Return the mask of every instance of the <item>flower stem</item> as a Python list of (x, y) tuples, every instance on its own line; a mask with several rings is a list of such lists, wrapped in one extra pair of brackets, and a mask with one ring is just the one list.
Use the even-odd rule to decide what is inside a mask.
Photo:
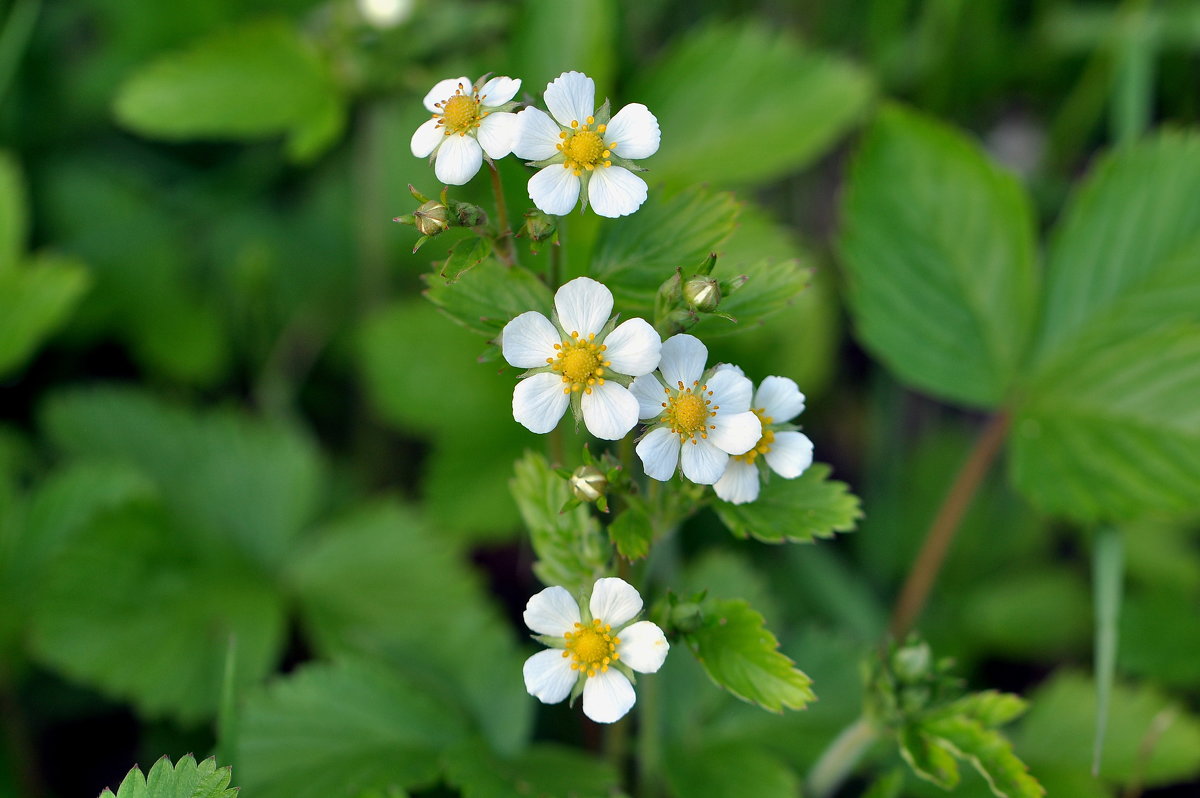
[(810, 798), (829, 798), (837, 791), (852, 772), (864, 753), (877, 739), (878, 733), (872, 724), (865, 717), (861, 717), (843, 730), (829, 745), (823, 752), (809, 773), (804, 794)]
[(899, 640), (910, 630), (922, 611), (964, 514), (1004, 441), (1010, 425), (1010, 416), (1002, 410), (989, 419), (939, 509), (902, 589), (890, 621), (889, 630), (892, 637)]
[(513, 232), (511, 227), (505, 198), (499, 173), (494, 164), (488, 161), (487, 165), (490, 173), (492, 188), (496, 205), (499, 229), (496, 241), (498, 245), (497, 253), (503, 262), (510, 267), (516, 265), (516, 252), (513, 243)]

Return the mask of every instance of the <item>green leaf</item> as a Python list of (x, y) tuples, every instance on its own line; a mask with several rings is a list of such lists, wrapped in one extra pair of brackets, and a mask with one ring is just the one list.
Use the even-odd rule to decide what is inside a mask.
[(62, 325), (91, 282), (85, 268), (74, 260), (52, 256), (40, 256), (25, 266), (6, 269), (0, 264), (0, 377), (22, 366), (47, 336)]
[(248, 793), (265, 798), (356, 798), (365, 792), (433, 786), (440, 774), (439, 756), (444, 749), (465, 737), (467, 725), (458, 711), (428, 692), (421, 683), (406, 679), (396, 670), (372, 661), (344, 660), (334, 664), (309, 665), (247, 700), (239, 731), (239, 777)]
[(607, 528), (610, 539), (621, 557), (634, 562), (648, 555), (652, 541), (654, 532), (649, 515), (644, 507), (638, 506), (627, 508), (618, 513)]
[(697, 749), (667, 749), (665, 773), (674, 795), (690, 798), (744, 798), (751, 784), (755, 798), (792, 798), (800, 794), (800, 780), (794, 771), (772, 754), (748, 745), (714, 743)]
[(929, 716), (934, 718), (949, 717), (964, 717), (980, 724), (986, 728), (996, 727), (1010, 722), (1025, 712), (1028, 704), (1018, 695), (989, 690), (969, 694), (938, 709)]
[(77, 390), (56, 395), (44, 406), (44, 424), (51, 438), (66, 452), (91, 458), (109, 459), (134, 466), (159, 487), (164, 500), (188, 526), (230, 543), (267, 565), (279, 562), (289, 549), (290, 541), (313, 517), (321, 499), (321, 464), (314, 446), (297, 432), (229, 411), (194, 413), (133, 389), (110, 387)]
[(680, 184), (693, 184), (705, 181), (726, 184), (760, 182), (800, 168), (822, 154), (863, 115), (874, 91), (868, 75), (848, 62), (806, 49), (785, 33), (754, 24), (710, 26), (692, 34), (670, 49), (657, 65), (643, 73), (629, 99), (644, 103), (658, 117), (662, 132), (662, 147), (647, 163), (650, 178)]
[(552, 294), (542, 281), (523, 267), (506, 267), (494, 259), (487, 259), (454, 282), (448, 282), (440, 276), (432, 274), (423, 277), (427, 285), (425, 296), (449, 317), (473, 332), (494, 338), (512, 318), (527, 311), (538, 311), (549, 317), (552, 305)]
[(611, 550), (588, 506), (581, 505), (565, 512), (560, 510), (571, 497), (567, 481), (553, 470), (542, 455), (528, 451), (515, 464), (515, 474), (509, 485), (531, 537), (531, 542), (538, 559), (533, 566), (534, 572), (546, 586), (561, 585), (576, 596), (589, 591), (595, 580), (605, 575)]
[(283, 598), (262, 573), (230, 553), (186, 534), (173, 525), (160, 507), (134, 504), (95, 518), (49, 566), (32, 619), (32, 648), (40, 660), (70, 678), (84, 682), (112, 696), (132, 701), (142, 713), (152, 717), (168, 715), (190, 724), (211, 717), (216, 708), (224, 670), (225, 651), (231, 637), (239, 642), (239, 681), (244, 685), (259, 681), (274, 666), (284, 640), (286, 625)]
[[(213, 757), (197, 763), (191, 754), (182, 757), (173, 767), (166, 755), (158, 760), (146, 777), (136, 765), (120, 784), (115, 798), (236, 798), (239, 789), (228, 787), (231, 777), (231, 767), (218, 768)], [(101, 794), (101, 798), (114, 798), (112, 791), (106, 788)]]
[(752, 537), (765, 543), (810, 542), (817, 538), (830, 538), (837, 532), (852, 531), (861, 512), (858, 498), (849, 492), (846, 484), (828, 479), (831, 469), (826, 464), (814, 464), (796, 479), (786, 480), (773, 475), (762, 487), (759, 497), (753, 502), (738, 505), (718, 500), (713, 504), (718, 516), (734, 535), (743, 538)]
[[(14, 158), (6, 152), (0, 152), (0, 278), (6, 272), (16, 269), (23, 256), (28, 232), (28, 218), (24, 180), (19, 167)], [(7, 292), (0, 290), (0, 297), (4, 297)], [(0, 312), (0, 318), (4, 318), (7, 314)], [(4, 340), (4, 336), (0, 336), (0, 341)]]
[(1200, 214), (1194, 199), (1200, 191), (1200, 137), (1164, 134), (1109, 155), (1094, 172), (1066, 212), (1050, 250), (1045, 311), (1034, 367), (1014, 427), (1013, 476), (1017, 486), (1043, 510), (1085, 521), (1138, 518), (1154, 513), (1187, 511), (1200, 506), (1200, 406), (1193, 399), (1200, 387)]
[(752, 263), (739, 263), (733, 258), (721, 258), (713, 272), (713, 276), (722, 281), (745, 278), (746, 282), (721, 301), (718, 310), (732, 316), (738, 323), (720, 322), (715, 319), (704, 325), (703, 332), (705, 337), (742, 331), (792, 304), (798, 295), (809, 287), (812, 277), (811, 269), (802, 267), (798, 260), (762, 260)]
[(472, 744), (453, 749), (445, 755), (446, 779), (450, 784), (460, 790), (464, 798), (518, 798), (564, 796), (575, 798), (608, 798), (618, 787), (618, 778), (609, 764), (572, 748), (550, 744), (534, 745), (513, 758), (500, 758), (483, 746)]
[[(537, 99), (539, 106), (547, 84), (567, 70), (582, 71), (595, 81), (597, 107), (612, 93), (618, 47), (615, 39), (621, 15), (613, 0), (575, 0), (567, 12), (555, 13), (538, 0), (525, 0), (521, 5), (520, 17), (512, 29), (515, 33), (516, 66), (508, 74), (524, 78), (522, 91)], [(613, 95), (614, 111), (629, 101), (640, 101), (637, 96), (624, 100)]]
[(978, 146), (951, 128), (895, 106), (883, 110), (862, 144), (854, 164), (844, 205), (845, 224), (839, 247), (850, 279), (850, 302), (861, 341), (904, 382), (940, 398), (980, 407), (996, 407), (1009, 393), (1023, 363), (1037, 307), (1037, 281), (1033, 215), (1026, 195), (1017, 181), (990, 162)]
[(947, 746), (960, 758), (967, 760), (985, 779), (994, 794), (1003, 798), (1039, 798), (1047, 792), (1029, 773), (1027, 766), (1016, 757), (1008, 740), (997, 731), (988, 729), (973, 719), (962, 717), (950, 717), (922, 723), (922, 732), (937, 738), (941, 744)]
[(702, 604), (702, 622), (700, 628), (687, 634), (687, 641), (711, 680), (737, 697), (777, 713), (785, 708), (801, 709), (816, 698), (810, 687), (812, 681), (794, 666), (793, 661), (778, 651), (778, 642), (772, 633), (764, 627), (763, 617), (743, 600), (709, 600)]
[(492, 254), (493, 245), (490, 239), (479, 237), (474, 237), (461, 240), (452, 247), (446, 258), (441, 264), (438, 274), (449, 283), (454, 283), (465, 273), (477, 266), (486, 258)]
[(943, 745), (941, 741), (926, 734), (918, 727), (905, 725), (898, 733), (901, 755), (916, 775), (947, 790), (955, 789), (960, 779), (959, 770), (953, 755)]
[(342, 99), (323, 60), (286, 20), (270, 19), (227, 29), (141, 67), (120, 87), (113, 108), (119, 123), (139, 134), (171, 140), (204, 139), (254, 139), (289, 133), (295, 137), (291, 145), (295, 155), (311, 155), (319, 144), (328, 143), (331, 107), (340, 108)]

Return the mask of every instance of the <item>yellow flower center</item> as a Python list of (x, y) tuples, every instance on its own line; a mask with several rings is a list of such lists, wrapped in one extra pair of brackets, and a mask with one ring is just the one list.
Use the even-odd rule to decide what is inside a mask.
[(773, 418), (765, 415), (765, 408), (751, 408), (752, 412), (758, 416), (762, 424), (762, 434), (755, 446), (748, 451), (740, 455), (733, 455), (733, 459), (753, 465), (759, 455), (768, 453), (775, 438), (775, 432), (766, 426), (772, 423)]
[(573, 331), (569, 340), (554, 345), (558, 355), (546, 359), (553, 371), (560, 373), (565, 386), (563, 392), (570, 393), (582, 390), (589, 395), (592, 391), (592, 387), (604, 384), (603, 374), (610, 363), (603, 354), (607, 347), (596, 342), (594, 334), (589, 334), (586, 339), (580, 337), (578, 332)]
[(691, 440), (695, 445), (697, 433), (703, 439), (708, 438), (708, 431), (716, 427), (707, 423), (709, 418), (716, 415), (719, 406), (711, 404), (712, 392), (695, 380), (691, 388), (685, 387), (683, 382), (679, 380), (677, 393), (664, 388), (668, 401), (662, 403), (665, 419), (673, 431), (681, 435), (684, 440)]
[(454, 95), (440, 103), (434, 103), (440, 109), (440, 113), (435, 113), (433, 118), (438, 119), (437, 125), (444, 128), (444, 133), (448, 136), (455, 133), (465, 135), (480, 124), (480, 122), (490, 112), (481, 112), (481, 102), (479, 96), (470, 88), (459, 84)]
[(562, 654), (564, 658), (573, 657), (571, 668), (585, 673), (589, 677), (595, 676), (597, 672), (606, 672), (611, 664), (620, 658), (615, 647), (620, 644), (620, 639), (612, 635), (610, 625), (604, 623), (599, 619), (595, 619), (589, 627), (575, 622), (575, 630), (564, 633), (566, 648)]
[(571, 122), (572, 131), (559, 133), (563, 141), (556, 146), (565, 156), (564, 168), (572, 169), (575, 175), (580, 175), (583, 170), (591, 171), (598, 167), (611, 167), (611, 150), (616, 146), (615, 142), (605, 143), (602, 135), (606, 130), (606, 125), (598, 125), (594, 131), (589, 127), (595, 123), (594, 117), (589, 116), (581, 126), (577, 119)]

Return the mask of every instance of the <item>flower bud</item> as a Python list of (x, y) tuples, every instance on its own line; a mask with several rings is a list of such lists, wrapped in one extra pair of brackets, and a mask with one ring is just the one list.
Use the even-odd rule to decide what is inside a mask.
[(594, 502), (601, 498), (606, 492), (608, 485), (608, 481), (604, 473), (592, 465), (583, 465), (576, 469), (568, 480), (574, 496), (583, 502)]
[(454, 214), (457, 224), (464, 227), (472, 228), (486, 225), (488, 218), (486, 212), (478, 206), (470, 203), (451, 201), (449, 204)]
[(433, 200), (429, 200), (420, 205), (413, 214), (415, 226), (422, 235), (432, 237), (444, 232), (450, 226), (449, 219), (449, 210), (443, 203)]
[(542, 241), (553, 235), (556, 230), (556, 224), (550, 216), (536, 209), (531, 209), (524, 214), (525, 221), (523, 225), (522, 233), (532, 241)]
[(694, 276), (685, 283), (683, 289), (683, 296), (688, 305), (697, 310), (705, 312), (713, 312), (718, 306), (722, 297), (718, 281), (708, 276)]

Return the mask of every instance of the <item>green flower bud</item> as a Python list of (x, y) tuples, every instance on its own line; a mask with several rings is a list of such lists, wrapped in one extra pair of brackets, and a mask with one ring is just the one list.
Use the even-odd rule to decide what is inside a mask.
[(721, 301), (722, 295), (718, 281), (708, 276), (694, 276), (683, 285), (683, 296), (688, 305), (699, 311), (710, 312), (715, 311)]
[(583, 465), (576, 469), (568, 480), (574, 496), (583, 502), (594, 502), (601, 498), (608, 489), (608, 480), (604, 473), (592, 465)]
[(432, 237), (444, 232), (450, 225), (448, 208), (443, 203), (433, 200), (429, 200), (420, 205), (413, 214), (415, 226), (422, 235)]
[(488, 217), (484, 210), (478, 206), (468, 203), (452, 201), (448, 204), (453, 212), (456, 219), (456, 224), (465, 227), (471, 228), (483, 226), (487, 224)]
[(525, 221), (523, 225), (522, 234), (535, 242), (547, 239), (556, 232), (556, 224), (550, 216), (537, 209), (531, 209), (524, 214)]

